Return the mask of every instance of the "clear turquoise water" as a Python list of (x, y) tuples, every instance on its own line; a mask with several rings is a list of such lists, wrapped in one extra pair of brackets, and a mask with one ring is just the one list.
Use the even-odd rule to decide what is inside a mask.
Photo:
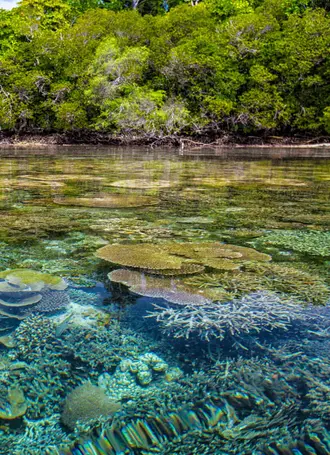
[[(196, 150), (181, 152), (119, 149), (58, 147), (47, 150), (3, 149), (0, 154), (0, 336), (0, 454), (194, 454), (330, 454), (330, 319), (329, 315), (330, 205), (330, 157), (325, 150), (226, 151)], [(97, 251), (108, 245), (120, 245), (105, 261)], [(42, 273), (29, 281), (20, 270)], [(64, 286), (48, 284), (49, 275)], [(83, 388), (88, 380), (96, 389)]]

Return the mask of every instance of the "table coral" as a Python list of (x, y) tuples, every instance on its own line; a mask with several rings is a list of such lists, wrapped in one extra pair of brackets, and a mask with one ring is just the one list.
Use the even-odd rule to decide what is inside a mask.
[(45, 313), (60, 310), (70, 303), (69, 297), (65, 291), (67, 284), (62, 278), (48, 274), (42, 273), (29, 269), (15, 269), (5, 271), (0, 273), (0, 303), (0, 314), (6, 317), (21, 320), (33, 313)]

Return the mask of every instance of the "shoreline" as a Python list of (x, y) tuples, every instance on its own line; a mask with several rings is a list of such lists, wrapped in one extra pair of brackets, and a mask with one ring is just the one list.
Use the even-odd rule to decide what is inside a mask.
[(87, 147), (94, 146), (135, 147), (162, 148), (198, 150), (205, 149), (226, 149), (267, 148), (291, 148), (295, 149), (318, 148), (330, 148), (330, 136), (325, 136), (313, 138), (309, 137), (293, 137), (267, 136), (263, 137), (255, 136), (226, 136), (218, 138), (211, 142), (207, 136), (200, 138), (196, 138), (181, 136), (155, 137), (152, 138), (143, 136), (115, 136), (106, 134), (88, 135), (49, 134), (49, 135), (26, 134), (18, 135), (0, 133), (0, 149), (20, 147), (18, 148), (38, 147), (36, 148), (65, 146), (66, 147), (75, 147), (80, 146)]

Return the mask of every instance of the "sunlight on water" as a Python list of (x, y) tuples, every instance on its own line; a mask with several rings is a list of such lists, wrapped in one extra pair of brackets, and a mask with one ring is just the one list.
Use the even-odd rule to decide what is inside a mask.
[(40, 150), (2, 150), (0, 157), (0, 454), (26, 455), (183, 454), (330, 455), (330, 229), (330, 158), (315, 150), (298, 152), (277, 150), (264, 155), (256, 151), (253, 160), (243, 151), (182, 153), (120, 149), (54, 148), (47, 152)]

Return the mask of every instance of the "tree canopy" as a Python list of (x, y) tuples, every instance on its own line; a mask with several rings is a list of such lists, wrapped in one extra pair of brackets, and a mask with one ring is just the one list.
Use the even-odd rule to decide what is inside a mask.
[(137, 134), (162, 136), (180, 134), (232, 132), (242, 134), (283, 134), (306, 133), (316, 135), (330, 133), (330, 31), (329, 2), (322, 0), (210, 0), (185, 2), (181, 0), (23, 0), (11, 11), (0, 10), (0, 131), (19, 132), (33, 132), (98, 131), (116, 134)]

